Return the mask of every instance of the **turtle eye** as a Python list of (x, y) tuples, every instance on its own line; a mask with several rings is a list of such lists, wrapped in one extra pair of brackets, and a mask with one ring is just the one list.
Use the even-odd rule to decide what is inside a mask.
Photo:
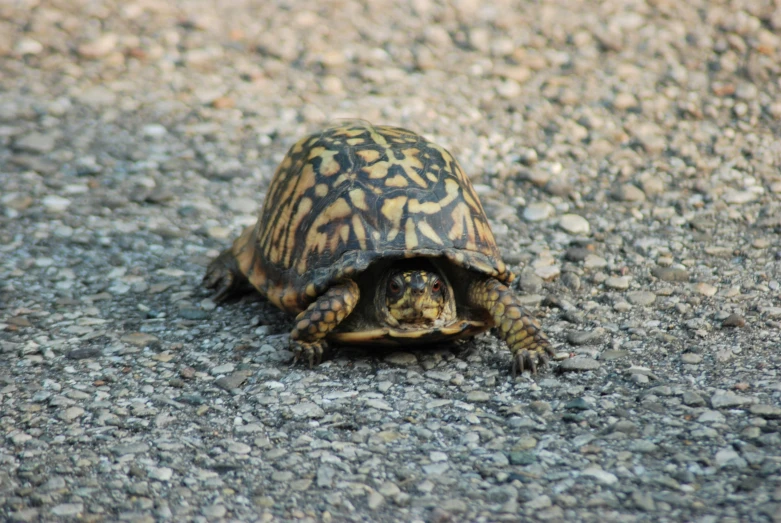
[(394, 278), (389, 281), (388, 287), (389, 291), (393, 294), (398, 294), (400, 293), (402, 289), (402, 284), (398, 281), (399, 280)]
[(432, 292), (436, 293), (440, 291), (442, 287), (442, 285), (441, 280), (437, 279), (433, 284), (431, 288)]

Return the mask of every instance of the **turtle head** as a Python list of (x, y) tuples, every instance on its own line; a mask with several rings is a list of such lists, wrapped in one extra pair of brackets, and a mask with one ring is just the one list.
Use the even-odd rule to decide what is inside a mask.
[(433, 268), (403, 267), (392, 268), (386, 283), (385, 296), (385, 304), (390, 315), (400, 324), (431, 324), (440, 318), (448, 302), (448, 287), (444, 279)]

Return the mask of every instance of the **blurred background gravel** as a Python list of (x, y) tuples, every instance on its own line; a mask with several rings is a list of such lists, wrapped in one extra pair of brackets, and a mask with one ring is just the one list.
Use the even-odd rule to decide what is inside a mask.
[[(15, 0), (0, 3), (0, 517), (12, 521), (519, 521), (781, 521), (781, 5), (772, 1), (430, 1), (398, 2)], [(519, 275), (518, 284), (565, 359), (536, 376), (509, 377), (509, 354), (491, 338), (422, 349), (338, 351), (316, 370), (288, 366), (288, 318), (253, 296), (217, 308), (199, 284), (206, 263), (254, 218), (275, 167), (298, 137), (344, 116), (407, 127), (451, 149), (474, 181), (506, 259)]]

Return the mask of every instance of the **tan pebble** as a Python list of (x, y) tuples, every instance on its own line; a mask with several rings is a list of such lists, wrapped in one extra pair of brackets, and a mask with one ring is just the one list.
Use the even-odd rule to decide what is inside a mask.
[(212, 226), (207, 231), (208, 236), (214, 239), (226, 239), (230, 236), (231, 232), (229, 228), (218, 226)]
[(732, 204), (743, 204), (751, 202), (759, 198), (758, 192), (750, 191), (742, 191), (730, 189), (722, 195), (722, 199), (727, 203)]
[(528, 80), (531, 76), (531, 71), (527, 68), (523, 66), (500, 66), (494, 68), (494, 74), (501, 77), (512, 80), (520, 84), (522, 84)]
[(646, 197), (644, 192), (639, 188), (631, 183), (627, 183), (620, 186), (614, 193), (614, 197), (619, 201), (632, 202), (639, 202), (644, 201)]
[(614, 98), (613, 105), (616, 109), (623, 110), (633, 107), (637, 106), (638, 102), (636, 98), (632, 94), (628, 93), (618, 93)]
[(709, 297), (715, 295), (718, 290), (716, 286), (708, 284), (709, 283), (700, 282), (695, 285), (695, 291), (700, 294)]
[(540, 267), (536, 268), (534, 272), (539, 277), (546, 281), (552, 280), (559, 276), (561, 271), (560, 267), (556, 265), (548, 265), (550, 266)]
[(118, 39), (117, 35), (112, 33), (108, 33), (88, 43), (82, 45), (78, 47), (78, 53), (83, 57), (93, 59), (102, 57), (107, 55), (115, 49)]
[(235, 101), (233, 98), (226, 96), (222, 96), (215, 99), (211, 102), (211, 106), (217, 109), (222, 109), (233, 108), (235, 105)]
[(660, 178), (653, 177), (647, 179), (642, 182), (642, 188), (644, 193), (649, 196), (657, 195), (663, 193), (665, 188), (664, 183)]
[(605, 285), (610, 288), (618, 290), (625, 290), (629, 288), (631, 278), (628, 276), (623, 276), (619, 277), (610, 277), (605, 280)]

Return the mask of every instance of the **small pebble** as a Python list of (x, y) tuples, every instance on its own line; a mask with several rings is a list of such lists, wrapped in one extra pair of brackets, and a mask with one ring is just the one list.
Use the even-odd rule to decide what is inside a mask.
[(645, 200), (646, 196), (642, 190), (633, 184), (622, 184), (613, 194), (614, 198), (620, 201), (629, 202), (640, 202)]
[(590, 231), (590, 226), (588, 221), (581, 216), (574, 214), (563, 214), (560, 218), (558, 223), (559, 227), (569, 234), (578, 235), (587, 235)]
[(712, 408), (730, 408), (739, 407), (752, 404), (756, 402), (755, 398), (738, 395), (731, 392), (728, 392), (724, 394), (716, 394), (711, 397), (710, 401)]
[(213, 239), (222, 240), (228, 239), (231, 234), (231, 229), (226, 227), (216, 226), (207, 228), (207, 232), (208, 236)]
[(32, 153), (39, 154), (47, 153), (53, 150), (57, 141), (53, 134), (35, 133), (30, 133), (14, 141), (13, 145), (15, 149)]
[(532, 222), (541, 221), (549, 218), (555, 214), (555, 208), (550, 203), (544, 202), (536, 202), (528, 205), (523, 212), (523, 218), (527, 221)]
[(546, 266), (536, 267), (534, 270), (535, 275), (545, 281), (549, 281), (553, 280), (560, 275), (561, 270), (560, 266), (556, 265), (548, 265)]
[(60, 196), (54, 195), (50, 195), (43, 198), (42, 203), (49, 211), (56, 212), (63, 212), (68, 209), (72, 202), (68, 199)]
[(576, 274), (572, 272), (566, 272), (561, 275), (560, 282), (567, 288), (576, 293), (581, 287), (582, 283), (580, 277)]
[(404, 366), (415, 365), (418, 363), (416, 355), (412, 353), (408, 352), (394, 352), (384, 357), (384, 361), (390, 364), (395, 365)]
[(120, 339), (120, 341), (133, 345), (140, 347), (144, 347), (158, 344), (160, 342), (156, 336), (149, 334), (140, 332), (136, 332), (123, 335)]
[(692, 353), (685, 353), (681, 355), (681, 361), (686, 364), (698, 364), (702, 362), (703, 358), (700, 354)]
[(178, 313), (179, 317), (189, 320), (203, 320), (209, 317), (209, 313), (203, 309), (192, 307), (186, 307), (180, 309)]
[(490, 395), (483, 391), (470, 391), (466, 397), (467, 401), (472, 402), (484, 402), (489, 401)]
[(767, 419), (781, 419), (781, 407), (773, 405), (759, 404), (752, 404), (749, 410), (750, 414), (757, 416)]
[(723, 328), (729, 328), (733, 327), (738, 328), (742, 328), (746, 326), (746, 321), (744, 317), (738, 314), (730, 314), (727, 318), (723, 320), (722, 325)]
[(576, 246), (567, 248), (565, 255), (565, 260), (575, 262), (580, 262), (585, 261), (586, 257), (593, 254), (593, 250), (589, 248), (585, 247), (580, 247)]
[(224, 505), (220, 504), (215, 504), (204, 507), (201, 512), (202, 512), (203, 516), (211, 520), (218, 520), (224, 517), (227, 512), (227, 510)]
[(219, 387), (225, 390), (233, 390), (239, 388), (251, 376), (252, 371), (238, 371), (222, 377), (215, 380), (215, 384)]
[(656, 296), (653, 292), (647, 291), (634, 291), (626, 293), (626, 298), (631, 304), (639, 306), (648, 306), (653, 304), (656, 300)]
[(571, 358), (562, 361), (559, 367), (562, 371), (582, 372), (594, 370), (598, 369), (601, 366), (599, 362), (591, 358), (581, 357), (577, 357)]
[(520, 84), (516, 81), (511, 79), (506, 79), (497, 84), (496, 91), (499, 96), (506, 99), (513, 99), (518, 97), (522, 92), (522, 88)]
[(234, 454), (245, 455), (251, 453), (251, 446), (244, 443), (238, 442), (233, 442), (228, 445), (227, 450)]
[(64, 421), (72, 421), (79, 418), (85, 414), (85, 410), (80, 407), (74, 406), (68, 408), (61, 412), (58, 417)]
[(607, 267), (608, 263), (606, 259), (602, 257), (595, 254), (588, 254), (584, 260), (584, 268), (588, 270), (598, 270)]
[(634, 506), (641, 510), (645, 512), (656, 512), (656, 504), (651, 493), (637, 490), (632, 493), (632, 502)]
[(235, 367), (234, 363), (226, 363), (212, 368), (210, 371), (211, 374), (214, 375), (228, 374), (234, 371)]
[(372, 491), (369, 495), (367, 503), (370, 510), (377, 510), (385, 503), (385, 499), (383, 495), (376, 491)]
[(118, 41), (118, 35), (111, 33), (107, 33), (90, 42), (80, 45), (77, 50), (82, 57), (90, 59), (95, 59), (104, 57), (113, 51), (114, 51)]
[(610, 277), (605, 280), (605, 286), (617, 290), (624, 290), (628, 289), (630, 284), (631, 278), (628, 276), (622, 276), (618, 277)]
[(665, 267), (657, 267), (652, 270), (653, 275), (661, 280), (669, 282), (688, 282), (690, 277), (688, 271), (684, 269)]
[(613, 106), (617, 109), (621, 110), (625, 110), (638, 105), (638, 100), (630, 93), (622, 92), (615, 95), (613, 102)]
[(290, 410), (294, 417), (299, 418), (322, 418), (325, 414), (324, 410), (313, 402), (304, 401), (304, 402), (291, 406)]
[(731, 462), (736, 461), (740, 459), (740, 454), (732, 448), (726, 448), (717, 452), (715, 456), (715, 462), (719, 467), (723, 467)]
[(595, 329), (591, 331), (570, 331), (567, 335), (567, 340), (570, 344), (578, 346), (579, 345), (584, 345), (593, 342), (597, 340), (602, 336), (603, 332), (599, 329)]
[(760, 194), (754, 191), (745, 191), (730, 189), (725, 192), (722, 196), (723, 201), (729, 204), (739, 205), (749, 203), (759, 199)]
[(699, 294), (709, 297), (714, 296), (718, 290), (716, 286), (702, 282), (695, 285), (695, 291)]
[(688, 391), (683, 393), (682, 400), (684, 404), (693, 407), (697, 407), (704, 406), (706, 403), (703, 397), (695, 392)]
[(612, 485), (618, 482), (618, 477), (611, 473), (598, 468), (592, 468), (594, 467), (585, 469), (580, 473), (583, 475), (592, 477), (596, 479), (601, 483), (607, 485)]
[(64, 503), (55, 506), (50, 510), (51, 514), (58, 517), (63, 518), (72, 518), (76, 517), (80, 515), (84, 512), (84, 505), (81, 503)]
[(35, 55), (39, 54), (44, 50), (44, 46), (36, 40), (29, 38), (24, 38), (18, 41), (14, 49), (18, 54), (23, 55)]
[(537, 293), (542, 289), (544, 280), (537, 275), (528, 271), (521, 272), (519, 279), (519, 286), (525, 293), (530, 294)]
[(564, 404), (564, 408), (568, 410), (581, 411), (590, 410), (593, 406), (593, 404), (588, 402), (582, 398), (576, 398)]
[(168, 467), (150, 467), (148, 470), (148, 477), (151, 479), (163, 482), (167, 482), (172, 478), (173, 474), (173, 470)]
[(527, 148), (522, 151), (517, 159), (523, 164), (528, 166), (537, 163), (539, 158), (535, 149)]
[(80, 360), (100, 357), (102, 353), (100, 347), (85, 347), (71, 350), (65, 356), (70, 359)]
[(709, 410), (702, 413), (697, 419), (698, 422), (703, 423), (722, 423), (727, 419), (724, 415), (717, 411), (713, 410)]

